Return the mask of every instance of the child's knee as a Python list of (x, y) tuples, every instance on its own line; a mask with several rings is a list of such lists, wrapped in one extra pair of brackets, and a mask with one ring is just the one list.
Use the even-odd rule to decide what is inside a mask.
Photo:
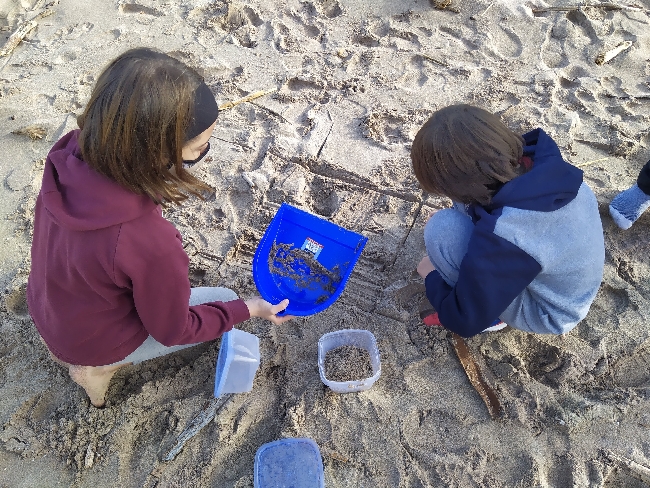
[(426, 224), (424, 231), (424, 238), (427, 249), (431, 247), (435, 248), (449, 244), (451, 242), (457, 243), (468, 242), (473, 229), (473, 223), (469, 217), (454, 209), (449, 208), (440, 210), (433, 214)]
[(190, 306), (213, 302), (217, 301), (222, 302), (232, 301), (238, 299), (238, 295), (232, 290), (222, 287), (196, 287), (191, 289)]

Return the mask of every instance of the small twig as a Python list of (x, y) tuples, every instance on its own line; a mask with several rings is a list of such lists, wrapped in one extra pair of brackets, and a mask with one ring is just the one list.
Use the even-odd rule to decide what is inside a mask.
[(580, 10), (584, 8), (602, 8), (608, 10), (621, 10), (641, 12), (644, 11), (643, 7), (635, 5), (622, 5), (614, 3), (599, 3), (595, 4), (589, 4), (568, 6), (556, 7), (545, 7), (532, 9), (532, 13), (541, 13), (553, 11), (561, 11), (566, 12)]
[(8, 39), (0, 51), (0, 57), (8, 56), (21, 42), (31, 31), (37, 27), (38, 23), (37, 21), (54, 13), (55, 10), (47, 9), (33, 17), (32, 19), (23, 22), (19, 25), (14, 33)]
[(449, 64), (448, 64), (444, 61), (439, 60), (431, 56), (425, 54), (419, 53), (418, 52), (418, 56), (422, 57), (422, 58), (440, 65), (445, 67), (449, 67)]
[(593, 160), (578, 164), (574, 165), (577, 167), (583, 167), (599, 162), (610, 159), (608, 158), (610, 157), (605, 157), (594, 160)]
[(480, 14), (477, 16), (483, 16), (491, 9), (494, 4), (494, 2), (491, 2), (487, 8)]
[(164, 461), (171, 461), (176, 458), (176, 457), (184, 447), (185, 443), (196, 435), (215, 417), (217, 413), (228, 401), (232, 397), (232, 393), (219, 398), (213, 398), (208, 406), (201, 411), (191, 422), (187, 428), (180, 434), (175, 444), (162, 459)]
[(242, 103), (249, 102), (256, 99), (276, 91), (274, 88), (270, 90), (265, 90), (255, 92), (237, 100), (231, 102), (227, 102), (219, 106), (219, 110), (225, 110), (230, 109)]
[(221, 138), (216, 136), (211, 137), (220, 141), (239, 146), (240, 147), (247, 150), (252, 150), (253, 148), (245, 144)]

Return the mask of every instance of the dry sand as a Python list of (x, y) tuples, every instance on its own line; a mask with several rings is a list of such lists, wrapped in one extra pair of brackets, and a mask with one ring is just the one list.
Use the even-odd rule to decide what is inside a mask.
[[(620, 231), (606, 213), (609, 200), (632, 183), (650, 154), (650, 0), (634, 0), (643, 11), (594, 9), (532, 13), (532, 2), (453, 0), (449, 9), (436, 9), (429, 0), (152, 1), (61, 0), (9, 57), (0, 58), (0, 218), (0, 279), (3, 291), (0, 348), (0, 486), (13, 487), (250, 487), (255, 453), (261, 444), (284, 437), (310, 437), (318, 443), (324, 460), (327, 487), (640, 487), (650, 462), (650, 291), (649, 214), (629, 231)], [(275, 327), (264, 321), (249, 321), (240, 327), (261, 338), (262, 362), (252, 392), (238, 395), (169, 463), (160, 462), (161, 455), (210, 399), (219, 341), (123, 370), (112, 382), (105, 410), (93, 409), (81, 391), (47, 355), (26, 312), (23, 289), (28, 271), (32, 210), (46, 154), (58, 137), (74, 127), (101, 67), (125, 49), (142, 45), (159, 47), (200, 70), (222, 103), (267, 88), (278, 92), (223, 112), (213, 138), (212, 160), (199, 174), (217, 190), (206, 202), (192, 201), (166, 213), (184, 235), (194, 285), (226, 285), (244, 296), (252, 295), (251, 260), (256, 244), (279, 204), (284, 200), (368, 236), (369, 242), (342, 298), (325, 312)], [(582, 167), (599, 200), (608, 249), (604, 283), (586, 320), (563, 337), (532, 335), (509, 329), (469, 340), (490, 369), (506, 413), (503, 420), (493, 421), (459, 365), (444, 330), (422, 327), (417, 317), (418, 289), (410, 274), (423, 254), (422, 227), (427, 214), (450, 203), (421, 193), (411, 173), (408, 154), (414, 133), (433, 110), (454, 102), (471, 102), (496, 112), (518, 132), (541, 126), (556, 138), (567, 160)], [(316, 342), (324, 333), (343, 328), (365, 328), (377, 336), (382, 360), (382, 378), (366, 393), (334, 395), (319, 381)], [(37, 0), (0, 0), (1, 43), (28, 17)], [(631, 47), (604, 65), (595, 64), (597, 55), (629, 40)], [(34, 141), (13, 131), (35, 124), (47, 130), (45, 137)], [(579, 2), (558, 0), (555, 6)]]

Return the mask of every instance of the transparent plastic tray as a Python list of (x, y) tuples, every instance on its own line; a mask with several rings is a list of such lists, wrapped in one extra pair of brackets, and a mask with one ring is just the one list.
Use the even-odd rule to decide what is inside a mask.
[[(369, 389), (377, 380), (380, 377), (381, 369), (379, 352), (376, 340), (373, 334), (367, 330), (349, 329), (332, 332), (324, 335), (318, 341), (318, 364), (321, 381), (326, 385), (334, 392), (341, 393), (357, 392)], [(369, 351), (373, 374), (370, 378), (360, 378), (357, 380), (342, 382), (332, 381), (326, 378), (325, 369), (325, 359), (327, 352), (342, 346), (352, 346), (364, 349)]]

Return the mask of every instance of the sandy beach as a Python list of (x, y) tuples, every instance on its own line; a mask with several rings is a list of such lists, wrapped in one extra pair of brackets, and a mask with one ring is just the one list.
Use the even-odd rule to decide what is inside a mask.
[[(631, 185), (650, 154), (650, 0), (578, 8), (580, 1), (440, 0), (272, 0), (74, 1), (0, 0), (0, 46), (24, 23), (35, 18), (35, 25), (9, 55), (0, 57), (0, 291), (0, 487), (252, 487), (255, 452), (262, 444), (286, 437), (309, 437), (321, 448), (327, 487), (578, 487), (650, 487), (650, 211), (624, 232), (609, 217), (608, 204), (617, 193)], [(137, 45), (155, 47), (198, 69), (222, 105), (262, 90), (269, 93), (221, 112), (211, 143), (212, 150), (197, 174), (215, 189), (204, 202), (195, 198), (164, 212), (183, 234), (193, 286), (227, 286), (246, 298), (257, 294), (250, 269), (257, 244), (280, 204), (284, 201), (368, 237), (367, 245), (341, 298), (324, 312), (276, 326), (257, 318), (237, 326), (260, 338), (261, 361), (252, 392), (235, 395), (171, 462), (162, 460), (182, 432), (211, 401), (219, 340), (121, 370), (110, 385), (106, 409), (96, 409), (63, 368), (51, 361), (28, 314), (25, 298), (34, 207), (48, 150), (62, 135), (74, 129), (99, 72), (117, 55)], [(565, 336), (532, 335), (512, 329), (476, 336), (466, 342), (483, 365), (503, 407), (503, 418), (493, 420), (456, 356), (447, 330), (422, 326), (416, 308), (424, 293), (412, 273), (424, 252), (423, 227), (428, 215), (452, 202), (422, 192), (411, 170), (410, 145), (417, 130), (435, 110), (453, 103), (472, 103), (494, 112), (519, 134), (540, 126), (556, 140), (566, 160), (581, 168), (599, 203), (606, 245), (604, 282), (586, 319)], [(332, 392), (319, 380), (317, 342), (324, 333), (346, 328), (370, 330), (378, 340), (382, 376), (368, 391), (343, 395)], [(600, 56), (620, 46), (620, 53), (605, 62)]]

